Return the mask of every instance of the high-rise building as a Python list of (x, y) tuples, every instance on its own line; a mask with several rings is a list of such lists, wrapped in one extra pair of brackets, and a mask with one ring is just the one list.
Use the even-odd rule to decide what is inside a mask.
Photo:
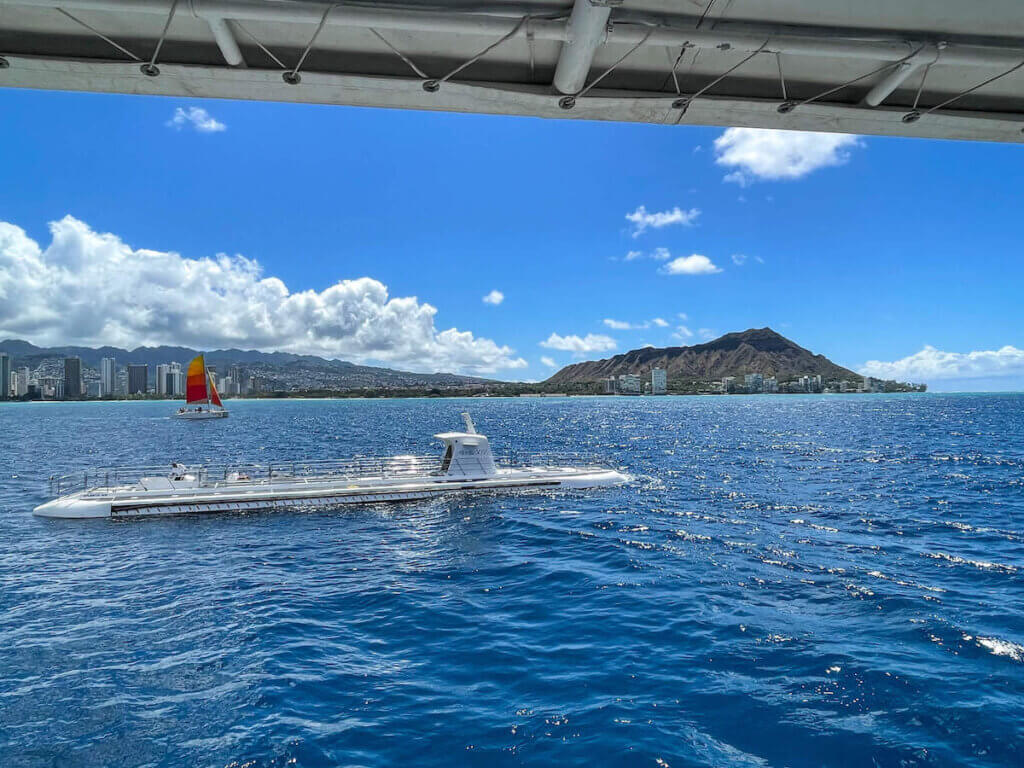
[(651, 373), (651, 393), (654, 395), (660, 395), (667, 394), (667, 370), (660, 368), (652, 368)]
[(163, 394), (172, 397), (184, 395), (185, 389), (185, 374), (182, 369), (180, 363), (175, 362), (167, 365), (165, 371), (161, 377), (158, 367), (158, 378), (163, 381)]
[(173, 382), (170, 382), (172, 387), (168, 388), (168, 375), (170, 372), (170, 364), (160, 364), (156, 366), (156, 393), (160, 395), (166, 395), (173, 394)]
[(241, 367), (236, 365), (231, 367), (229, 370), (229, 375), (232, 382), (232, 390), (230, 394), (242, 395), (246, 394), (244, 381), (246, 381), (245, 372)]
[(115, 358), (104, 358), (101, 360), (100, 375), (100, 390), (101, 396), (109, 396), (114, 395), (117, 391), (117, 367)]
[(11, 359), (8, 354), (0, 352), (0, 400), (5, 400), (9, 399), (11, 374)]
[(80, 397), (84, 394), (82, 385), (81, 364), (80, 358), (76, 357), (69, 357), (64, 359), (64, 378), (63, 389), (65, 398), (76, 398)]
[(127, 394), (131, 395), (136, 394), (146, 394), (148, 390), (148, 365), (144, 364), (129, 364), (127, 367)]
[(622, 374), (618, 376), (618, 393), (626, 395), (639, 395), (642, 391), (642, 382), (639, 376), (634, 374)]
[(30, 371), (28, 367), (21, 367), (17, 369), (14, 395), (17, 397), (22, 397), (28, 394)]
[(39, 377), (38, 382), (40, 397), (48, 399), (63, 399), (64, 395), (63, 389), (64, 381), (62, 377)]
[(764, 390), (764, 378), (762, 374), (756, 373), (753, 373), (744, 375), (744, 383), (747, 393), (762, 393)]

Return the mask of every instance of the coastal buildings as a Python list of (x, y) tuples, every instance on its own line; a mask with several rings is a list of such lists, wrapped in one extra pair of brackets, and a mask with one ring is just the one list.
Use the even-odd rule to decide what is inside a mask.
[(667, 394), (667, 372), (660, 368), (652, 368), (650, 374), (650, 380), (646, 381), (638, 374), (629, 373), (602, 379), (601, 384), (604, 394), (631, 395), (640, 395), (646, 393), (660, 395)]
[(118, 392), (118, 383), (116, 359), (109, 357), (101, 359), (100, 372), (100, 396), (111, 396)]
[(744, 375), (744, 383), (747, 393), (763, 393), (764, 378), (762, 374), (758, 373), (753, 373)]
[(11, 367), (11, 357), (5, 353), (0, 353), (0, 400), (5, 400), (9, 399), (10, 395)]
[(77, 398), (81, 397), (85, 394), (83, 389), (82, 378), (81, 360), (77, 357), (68, 357), (64, 359), (64, 367), (63, 396), (66, 398)]
[(157, 365), (156, 370), (156, 393), (170, 397), (176, 397), (184, 395), (185, 387), (185, 373), (179, 363), (174, 362), (170, 363)]
[(667, 373), (665, 369), (657, 368), (652, 368), (651, 373), (651, 394), (656, 395), (662, 395), (667, 394)]
[(127, 388), (126, 392), (128, 395), (141, 394), (146, 394), (148, 390), (148, 365), (143, 364), (139, 365), (130, 363), (127, 367)]
[(29, 367), (21, 367), (16, 370), (15, 375), (14, 396), (20, 398), (28, 394), (30, 375)]

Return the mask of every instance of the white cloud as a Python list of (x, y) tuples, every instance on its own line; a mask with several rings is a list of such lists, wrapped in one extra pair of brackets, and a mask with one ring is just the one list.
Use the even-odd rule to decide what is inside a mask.
[(734, 264), (738, 266), (741, 266), (746, 263), (747, 257), (745, 254), (732, 254), (731, 258)]
[(683, 325), (678, 326), (676, 332), (672, 334), (674, 338), (684, 341), (693, 337), (693, 332), (687, 327)]
[(637, 323), (633, 323), (610, 318), (606, 318), (602, 321), (606, 326), (614, 330), (643, 330), (648, 329), (653, 325), (659, 327), (668, 327), (669, 323), (662, 318), (655, 317), (648, 321)]
[(941, 351), (931, 346), (925, 346), (921, 351), (899, 360), (888, 362), (872, 360), (864, 364), (859, 371), (863, 375), (879, 378), (905, 381), (926, 382), (932, 380), (977, 378), (1024, 375), (1024, 350), (1008, 345), (996, 350), (985, 350), (962, 353)]
[(614, 350), (617, 344), (615, 340), (605, 335), (597, 334), (588, 334), (584, 337), (573, 335), (561, 336), (556, 333), (552, 333), (547, 340), (540, 342), (540, 346), (552, 349), (571, 352), (581, 354)]
[(0, 221), (0, 337), (24, 337), (38, 344), (67, 344), (132, 346), (169, 344), (202, 348), (239, 347), (313, 354), (363, 362), (379, 362), (417, 370), (448, 370), (479, 374), (524, 367), (528, 364), (508, 347), (454, 328), (439, 331), (435, 326), (436, 308), (413, 297), (389, 297), (387, 286), (369, 277), (342, 280), (322, 291), (292, 291), (278, 278), (265, 275), (258, 261), (223, 254), (191, 260), (176, 253), (132, 248), (115, 235), (94, 232), (84, 223), (70, 216), (49, 225), (53, 241), (44, 249), (17, 226)]
[(503, 302), (505, 297), (503, 293), (495, 289), (491, 291), (482, 298), (483, 302), (488, 304), (497, 306)]
[(700, 338), (706, 341), (715, 338), (718, 334), (718, 332), (712, 329), (708, 328), (698, 328), (698, 334)]
[(687, 314), (683, 312), (678, 312), (677, 315), (678, 319), (685, 321), (689, 319)]
[(658, 261), (664, 261), (671, 258), (671, 253), (666, 247), (656, 247), (652, 252), (647, 252), (636, 250), (631, 250), (623, 257), (623, 261), (632, 261), (642, 259), (650, 259)]
[(167, 126), (180, 130), (191, 125), (196, 131), (205, 133), (222, 132), (228, 128), (225, 124), (213, 118), (205, 109), (193, 106), (186, 109), (180, 107), (176, 109), (172, 118), (168, 121)]
[(660, 270), (663, 274), (674, 275), (688, 275), (713, 274), (723, 271), (707, 257), (699, 254), (693, 254), (689, 256), (678, 257), (666, 263)]
[(700, 213), (699, 209), (693, 208), (689, 210), (684, 210), (677, 206), (669, 210), (658, 212), (648, 212), (644, 206), (640, 205), (635, 211), (626, 214), (625, 218), (633, 224), (633, 230), (632, 234), (634, 238), (638, 237), (648, 229), (657, 229), (676, 224), (691, 227)]
[(728, 129), (714, 141), (716, 163), (735, 170), (724, 179), (744, 185), (756, 180), (798, 179), (820, 168), (845, 164), (849, 159), (848, 149), (860, 145), (859, 137), (853, 135), (767, 129), (737, 128)]
[(636, 327), (632, 323), (628, 323), (625, 321), (618, 321), (609, 317), (604, 317), (604, 325), (615, 331), (628, 331)]
[(552, 358), (547, 356), (541, 356), (540, 360), (542, 364), (546, 366), (551, 368), (555, 368), (559, 367), (558, 363)]

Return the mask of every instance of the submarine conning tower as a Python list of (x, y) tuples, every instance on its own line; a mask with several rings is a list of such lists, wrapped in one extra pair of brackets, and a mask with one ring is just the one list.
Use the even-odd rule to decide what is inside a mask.
[(477, 432), (469, 413), (462, 413), (466, 428), (465, 432), (449, 432), (436, 434), (434, 437), (444, 442), (445, 449), (442, 460), (441, 472), (447, 476), (454, 478), (477, 479), (491, 477), (497, 474), (488, 438)]

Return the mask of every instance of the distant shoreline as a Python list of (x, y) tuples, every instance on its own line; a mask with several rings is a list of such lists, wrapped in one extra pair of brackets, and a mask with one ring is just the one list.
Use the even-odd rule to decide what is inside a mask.
[[(514, 395), (489, 395), (484, 397), (477, 395), (350, 395), (326, 395), (322, 396), (296, 395), (256, 397), (236, 397), (223, 399), (226, 407), (235, 402), (244, 403), (274, 401), (339, 401), (354, 400), (359, 401), (382, 400), (531, 400), (591, 399), (640, 400), (648, 401), (669, 398), (719, 398), (731, 400), (737, 398), (761, 398), (784, 399), (804, 397), (827, 398), (844, 398), (857, 396), (982, 395), (1024, 395), (1024, 390), (1001, 390), (967, 391), (948, 391), (870, 393), (866, 392), (836, 393), (782, 393), (734, 394), (728, 395), (704, 393), (671, 393), (664, 395), (641, 395), (581, 394), (571, 393), (546, 395), (542, 397)], [(185, 401), (153, 398), (84, 398), (80, 399), (38, 399), (30, 400), (12, 399), (0, 401), (0, 405), (61, 404), (121, 404), (125, 403), (183, 405)]]

